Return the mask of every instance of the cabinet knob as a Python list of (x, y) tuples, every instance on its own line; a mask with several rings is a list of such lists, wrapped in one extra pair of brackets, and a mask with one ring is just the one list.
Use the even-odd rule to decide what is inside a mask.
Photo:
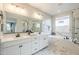
[(46, 38), (43, 39), (46, 40)]

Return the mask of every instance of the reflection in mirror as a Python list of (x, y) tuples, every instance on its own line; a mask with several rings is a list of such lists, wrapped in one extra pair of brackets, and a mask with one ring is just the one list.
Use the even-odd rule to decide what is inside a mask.
[(0, 35), (2, 33), (3, 29), (3, 13), (4, 12), (0, 11)]
[(30, 27), (31, 25), (31, 31), (34, 32), (40, 32), (41, 30), (41, 20), (35, 19), (31, 19), (30, 23), (31, 23)]
[(42, 23), (42, 32), (47, 33), (49, 33), (50, 35), (51, 31), (51, 20), (43, 20)]
[(40, 29), (40, 23), (38, 22), (34, 22), (32, 27), (32, 31), (35, 32), (40, 32), (41, 27)]
[(13, 22), (8, 22), (7, 21), (6, 26), (7, 33), (14, 33), (15, 31), (15, 24), (17, 23)]
[(22, 23), (23, 28), (23, 32), (26, 32), (27, 30), (27, 20), (23, 20)]
[(3, 27), (4, 29), (3, 33), (9, 34), (10, 33), (22, 33), (20, 32), (25, 33), (29, 30), (32, 32), (41, 32), (41, 20), (28, 17), (16, 14), (11, 13), (9, 12), (5, 12), (5, 14), (6, 18), (5, 16), (6, 19), (5, 19)]
[(15, 31), (16, 23), (15, 19), (9, 18), (8, 20), (7, 18), (6, 25), (6, 33), (14, 33)]
[(27, 32), (26, 31), (28, 27), (27, 23), (29, 22), (27, 20), (29, 19), (26, 17), (21, 15), (15, 14), (9, 12), (5, 12), (5, 17), (6, 15), (3, 27), (4, 29), (3, 33), (8, 33), (6, 34), (10, 33), (14, 33), (21, 32), (19, 33), (23, 32)]

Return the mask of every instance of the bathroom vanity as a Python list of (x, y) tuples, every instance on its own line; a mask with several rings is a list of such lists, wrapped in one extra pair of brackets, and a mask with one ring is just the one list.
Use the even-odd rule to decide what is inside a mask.
[[(3, 36), (2, 34), (2, 38), (0, 34), (0, 54), (3, 55), (30, 55), (34, 54), (44, 48), (48, 46), (48, 34), (40, 34), (41, 31), (42, 33), (42, 20), (41, 20), (34, 18), (21, 15), (15, 13), (7, 12), (9, 11), (4, 11), (3, 14), (2, 23), (3, 25), (1, 29), (3, 30), (1, 31), (0, 32), (2, 32)], [(27, 30), (31, 30), (33, 33), (38, 32), (38, 34), (33, 34), (31, 33), (30, 35), (26, 35)], [(20, 37), (16, 37), (15, 33), (16, 35), (16, 33), (20, 33), (21, 37), (20, 35)], [(24, 34), (21, 35), (22, 32)]]
[(1, 45), (0, 43), (1, 47), (1, 51), (0, 54), (3, 55), (30, 55), (34, 54), (44, 48), (48, 46), (48, 35), (42, 34), (38, 35), (40, 34), (36, 35), (30, 35), (18, 37), (12, 38), (12, 37), (10, 38), (6, 38), (6, 37), (2, 40), (1, 41)]

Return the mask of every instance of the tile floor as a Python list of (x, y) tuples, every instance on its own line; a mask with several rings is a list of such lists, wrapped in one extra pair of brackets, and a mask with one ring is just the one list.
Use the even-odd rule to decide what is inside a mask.
[(53, 39), (50, 39), (49, 42), (49, 46), (46, 48), (35, 54), (36, 55), (79, 55), (79, 45), (72, 43), (71, 41), (62, 39), (61, 36), (53, 36)]

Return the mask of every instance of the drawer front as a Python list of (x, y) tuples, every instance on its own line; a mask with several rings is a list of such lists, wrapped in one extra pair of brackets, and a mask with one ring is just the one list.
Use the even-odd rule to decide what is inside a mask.
[(33, 41), (32, 42), (32, 46), (38, 46), (39, 45), (39, 41), (41, 40), (35, 40)]
[(40, 39), (40, 49), (44, 48), (44, 47), (48, 46), (48, 39), (44, 38), (42, 39)]
[(40, 46), (40, 42), (37, 40), (36, 40), (32, 42), (32, 54), (38, 51), (39, 51), (40, 47), (38, 46)]
[(40, 50), (38, 47), (34, 47), (36, 48), (32, 48), (32, 54), (33, 54)]

